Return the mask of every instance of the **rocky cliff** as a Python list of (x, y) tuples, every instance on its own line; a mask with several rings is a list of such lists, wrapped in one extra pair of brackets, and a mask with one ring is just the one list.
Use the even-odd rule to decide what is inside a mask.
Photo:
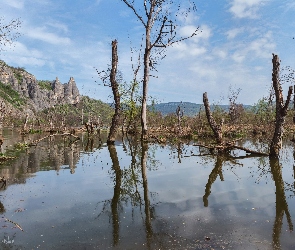
[(62, 84), (57, 77), (52, 81), (38, 81), (35, 76), (29, 73), (22, 68), (16, 68), (8, 66), (4, 62), (0, 61), (0, 81), (2, 85), (9, 86), (15, 91), (18, 92), (20, 97), (26, 101), (27, 105), (27, 109), (31, 109), (33, 112), (48, 108), (58, 104), (75, 104), (79, 103), (80, 99), (80, 94), (73, 77), (71, 77), (68, 83)]

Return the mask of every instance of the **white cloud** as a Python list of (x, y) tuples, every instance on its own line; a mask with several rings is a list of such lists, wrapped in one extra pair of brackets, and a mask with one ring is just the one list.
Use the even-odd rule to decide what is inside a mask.
[(45, 31), (45, 29), (43, 28), (33, 28), (29, 30), (28, 29), (27, 35), (28, 37), (46, 42), (51, 44), (58, 45), (67, 45), (71, 44), (71, 42), (70, 38), (65, 37), (61, 37), (56, 34), (49, 32)]
[(229, 40), (236, 38), (236, 36), (243, 32), (244, 30), (244, 28), (235, 28), (230, 30), (229, 29), (226, 33), (228, 41)]
[(252, 58), (250, 59), (264, 59), (269, 58), (271, 54), (272, 54), (276, 47), (276, 45), (273, 40), (272, 34), (271, 32), (267, 32), (267, 33), (247, 43), (242, 43), (238, 44), (238, 42), (232, 57), (232, 58), (235, 62), (242, 63), (246, 58), (251, 56)]
[(66, 33), (68, 32), (68, 26), (62, 23), (61, 23), (54, 21), (52, 22), (48, 22), (47, 25), (52, 27), (58, 30), (62, 31)]
[(230, 9), (229, 10), (235, 17), (240, 18), (247, 18), (254, 19), (258, 17), (257, 12), (263, 3), (267, 1), (265, 0), (232, 0)]
[(240, 63), (241, 63), (245, 60), (246, 56), (244, 52), (238, 51), (236, 51), (232, 56), (232, 58), (235, 62)]
[(22, 67), (33, 66), (38, 66), (40, 67), (46, 64), (46, 60), (42, 52), (39, 51), (34, 49), (29, 49), (23, 44), (19, 42), (15, 42), (13, 51), (9, 53), (3, 53), (2, 58), (9, 64), (13, 64), (13, 65), (17, 64), (17, 65)]
[(292, 0), (286, 3), (286, 8), (285, 6), (286, 11), (293, 10), (295, 9), (295, 2)]
[(220, 48), (217, 48), (213, 50), (213, 55), (215, 55), (222, 59), (225, 59), (227, 57), (228, 53), (227, 51)]
[(256, 56), (260, 58), (269, 58), (271, 54), (274, 50), (276, 46), (275, 45), (272, 41), (273, 41), (271, 32), (269, 32), (264, 35), (264, 36), (257, 39), (251, 42), (249, 46), (249, 51), (251, 51), (255, 52)]
[(5, 4), (11, 7), (18, 9), (23, 9), (24, 5), (24, 0), (2, 0), (2, 3), (0, 4)]
[(15, 42), (14, 54), (15, 53), (20, 54), (24, 56), (30, 56), (42, 58), (44, 56), (43, 53), (35, 49), (33, 49), (29, 50), (25, 45), (19, 42)]

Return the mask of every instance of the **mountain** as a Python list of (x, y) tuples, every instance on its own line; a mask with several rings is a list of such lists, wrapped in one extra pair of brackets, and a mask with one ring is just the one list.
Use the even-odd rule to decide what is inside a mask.
[[(177, 109), (179, 105), (181, 109), (182, 110), (184, 115), (192, 117), (199, 113), (200, 110), (204, 110), (204, 106), (203, 104), (199, 104), (188, 102), (167, 102), (169, 103), (165, 103), (153, 104), (155, 105), (148, 107), (152, 110), (158, 111), (159, 112), (163, 115), (174, 114), (176, 113), (176, 109)], [(227, 111), (229, 109), (229, 105), (211, 105), (211, 109), (214, 110), (215, 107), (218, 107), (222, 109)], [(245, 107), (246, 109), (252, 107), (249, 105), (244, 105), (244, 109)]]
[(204, 105), (188, 102), (170, 102), (166, 103), (162, 103), (154, 104), (154, 106), (149, 108), (159, 112), (163, 115), (167, 115), (172, 113), (175, 114), (177, 108), (178, 108), (179, 105), (182, 111), (183, 111), (184, 115), (189, 116), (193, 116), (197, 114), (200, 110), (200, 108)]
[(15, 108), (27, 112), (36, 112), (53, 106), (59, 104), (75, 104), (79, 103), (80, 97), (79, 91), (72, 76), (68, 82), (69, 83), (62, 84), (57, 77), (52, 81), (41, 81), (36, 79), (35, 76), (29, 73), (23, 68), (17, 68), (9, 66), (4, 62), (0, 60), (0, 97)]

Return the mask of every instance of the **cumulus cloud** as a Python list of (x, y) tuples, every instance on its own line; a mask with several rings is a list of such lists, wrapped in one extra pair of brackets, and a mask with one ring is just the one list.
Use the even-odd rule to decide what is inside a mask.
[(27, 36), (31, 38), (35, 39), (52, 44), (57, 45), (67, 45), (71, 44), (71, 40), (70, 38), (58, 36), (57, 34), (46, 31), (44, 28), (33, 28), (27, 31)]
[(271, 54), (272, 54), (276, 47), (276, 45), (273, 41), (272, 32), (268, 32), (257, 38), (253, 40), (252, 40), (247, 43), (241, 43), (237, 45), (236, 49), (233, 53), (232, 58), (235, 62), (242, 63), (247, 57), (252, 56), (257, 59), (264, 59), (269, 58)]
[(259, 9), (266, 1), (267, 0), (232, 0), (230, 9), (229, 10), (235, 17), (240, 18), (247, 18), (254, 19), (258, 17), (258, 15), (257, 13)]

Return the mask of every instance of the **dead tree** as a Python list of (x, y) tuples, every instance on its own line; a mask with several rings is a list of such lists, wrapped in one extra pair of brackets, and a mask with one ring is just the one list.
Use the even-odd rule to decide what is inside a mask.
[(214, 135), (217, 145), (210, 145), (194, 144), (195, 146), (199, 146), (207, 148), (212, 152), (214, 151), (212, 150), (217, 150), (218, 153), (226, 153), (230, 151), (230, 150), (237, 149), (242, 150), (249, 154), (251, 154), (251, 156), (268, 156), (269, 154), (267, 153), (259, 152), (245, 148), (246, 147), (237, 146), (235, 141), (236, 140), (227, 142), (228, 141), (223, 141), (223, 134), (222, 132), (223, 120), (220, 125), (218, 125), (213, 117), (210, 109), (210, 105), (207, 96), (207, 95), (206, 91), (203, 95), (203, 101), (205, 108), (206, 116), (209, 124), (214, 134)]
[(178, 123), (178, 132), (181, 132), (181, 121), (184, 114), (182, 109), (181, 111), (180, 105), (179, 104), (176, 110), (176, 112)]
[(92, 121), (93, 120), (87, 120), (89, 121), (84, 124), (84, 125), (87, 131), (88, 135), (89, 137), (89, 135), (93, 135), (94, 133), (94, 125)]
[(1, 100), (0, 105), (0, 132), (2, 135), (3, 124), (4, 118), (6, 114), (6, 106), (3, 100), (2, 102)]
[(111, 68), (109, 68), (100, 72), (96, 69), (97, 72), (104, 85), (112, 88), (112, 91), (114, 100), (115, 108), (115, 112), (113, 116), (111, 125), (107, 141), (108, 144), (112, 144), (115, 142), (116, 136), (119, 126), (120, 119), (121, 113), (121, 99), (119, 91), (119, 83), (121, 80), (121, 76), (118, 72), (118, 63), (117, 44), (117, 40), (113, 40), (115, 41), (112, 41), (112, 57)]
[(29, 115), (27, 112), (23, 126), (23, 131), (25, 132), (27, 130), (27, 126)]
[(115, 105), (115, 112), (112, 119), (112, 123), (110, 129), (107, 142), (109, 144), (113, 144), (115, 141), (117, 132), (119, 125), (120, 115), (121, 111), (120, 98), (119, 89), (119, 85), (116, 78), (117, 76), (118, 57), (117, 50), (117, 40), (113, 40), (115, 41), (112, 41), (112, 66), (110, 74), (110, 82), (113, 94)]
[(235, 90), (231, 87), (230, 86), (229, 92), (230, 92), (228, 96), (229, 102), (229, 115), (232, 123), (235, 123), (238, 119), (241, 114), (241, 113), (243, 109), (243, 105), (241, 104), (237, 104), (237, 99), (239, 94), (241, 90), (239, 87), (237, 90)]
[(293, 90), (293, 88), (291, 85), (289, 88), (286, 102), (284, 103), (282, 88), (280, 82), (280, 74), (279, 76), (280, 68), (280, 61), (278, 56), (274, 54), (273, 53), (272, 65), (273, 63), (272, 80), (272, 86), (275, 92), (276, 102), (276, 112), (275, 129), (273, 137), (270, 146), (270, 156), (273, 157), (277, 157), (279, 156), (279, 152), (282, 146), (282, 142), (283, 132), (284, 128), (283, 127), (287, 113), (288, 108)]
[[(176, 22), (178, 13), (172, 13), (173, 5), (178, 3), (178, 1), (168, 0), (149, 0), (151, 1), (142, 0), (142, 8), (138, 7), (134, 0), (122, 0), (133, 12), (144, 28), (145, 39), (143, 63), (143, 87), (141, 116), (142, 138), (146, 138), (148, 129), (147, 124), (147, 107), (148, 87), (149, 79), (151, 75), (150, 71), (155, 69), (157, 61), (152, 58), (152, 51), (158, 48), (161, 52), (169, 46), (192, 37), (196, 35), (199, 28), (197, 28), (190, 36), (177, 38), (176, 33)], [(187, 15), (190, 11), (196, 11), (196, 7), (193, 2), (190, 7), (186, 9), (185, 13), (182, 13), (183, 16)], [(178, 12), (180, 12), (184, 9), (179, 4), (178, 8)], [(166, 57), (162, 55), (157, 56), (161, 58)], [(172, 15), (174, 20), (171, 20)]]
[(222, 128), (222, 124), (218, 125), (213, 117), (210, 109), (210, 105), (207, 97), (207, 93), (206, 91), (203, 95), (203, 101), (205, 108), (206, 116), (210, 126), (213, 131), (215, 139), (217, 144), (222, 144), (223, 141), (222, 136), (223, 138)]

